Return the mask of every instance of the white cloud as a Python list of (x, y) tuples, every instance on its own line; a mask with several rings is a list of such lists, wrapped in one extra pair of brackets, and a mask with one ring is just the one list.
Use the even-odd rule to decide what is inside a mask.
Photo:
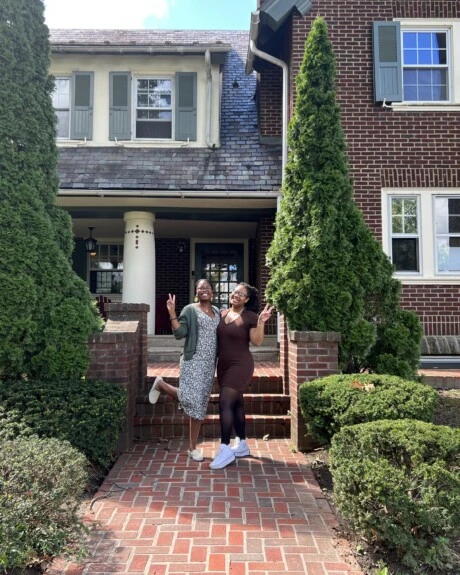
[(175, 0), (132, 0), (128, 2), (124, 0), (44, 0), (45, 8), (45, 20), (49, 28), (85, 28), (128, 29), (143, 28), (146, 19), (150, 17), (157, 19), (168, 18), (170, 9), (175, 4)]

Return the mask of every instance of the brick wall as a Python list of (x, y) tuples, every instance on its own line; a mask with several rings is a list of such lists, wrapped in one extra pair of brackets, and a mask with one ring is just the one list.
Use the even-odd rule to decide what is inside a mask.
[[(155, 333), (158, 335), (164, 334), (171, 335), (171, 328), (166, 303), (169, 293), (176, 294), (176, 310), (179, 312), (186, 305), (190, 303), (190, 296), (189, 292), (190, 280), (190, 243), (188, 239), (178, 238), (172, 239), (156, 239), (156, 324)], [(183, 252), (178, 251), (179, 246), (184, 247)]]
[[(313, 0), (311, 11), (303, 20), (296, 12), (289, 24), (292, 35), (292, 50), (289, 62), (291, 80), (290, 91), (292, 109), (295, 99), (295, 79), (303, 58), (305, 41), (314, 19), (318, 13), (326, 19), (337, 62), (337, 92), (342, 114), (342, 123), (347, 143), (350, 172), (354, 182), (355, 198), (375, 236), (382, 239), (381, 205), (381, 188), (391, 186), (445, 188), (460, 187), (460, 124), (457, 112), (448, 111), (408, 112), (396, 112), (373, 102), (372, 22), (399, 18), (460, 18), (460, 2), (456, 0), (382, 0), (376, 3), (365, 0)], [(415, 309), (425, 323), (425, 332), (440, 334), (444, 328), (460, 333), (459, 289), (445, 286), (405, 286), (403, 290), (403, 305), (409, 309)], [(261, 88), (273, 89), (268, 82), (259, 84)], [(268, 93), (259, 95), (262, 102), (270, 98)], [(444, 288), (449, 294), (446, 302), (442, 300)]]
[[(256, 260), (255, 264), (256, 274), (256, 286), (260, 294), (261, 305), (265, 303), (265, 291), (269, 278), (269, 269), (265, 266), (267, 252), (274, 235), (274, 218), (262, 218), (258, 224), (256, 238)], [(265, 335), (276, 335), (277, 317), (276, 319), (276, 313), (267, 323), (265, 329)]]

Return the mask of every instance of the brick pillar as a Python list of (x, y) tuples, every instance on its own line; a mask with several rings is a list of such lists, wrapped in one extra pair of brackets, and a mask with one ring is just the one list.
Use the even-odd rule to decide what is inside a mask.
[(148, 336), (147, 315), (150, 309), (149, 304), (129, 303), (111, 303), (106, 305), (105, 308), (107, 314), (107, 318), (111, 320), (124, 322), (129, 321), (137, 321), (139, 324), (138, 336), (139, 340), (138, 353), (139, 370), (138, 393), (140, 396), (146, 392), (146, 385), (145, 381), (147, 374), (148, 340)]
[(290, 408), (291, 414), (291, 441), (298, 450), (306, 450), (318, 447), (314, 440), (306, 434), (305, 424), (300, 410), (299, 395), (298, 391), (301, 384), (318, 378), (338, 373), (338, 347), (341, 337), (338, 332), (290, 331), (288, 340), (289, 348), (289, 389), (291, 404)]
[(86, 374), (87, 379), (100, 380), (125, 387), (128, 401), (126, 411), (125, 424), (119, 438), (117, 450), (124, 451), (132, 447), (134, 438), (134, 420), (136, 401), (136, 394), (139, 377), (139, 338), (138, 334), (139, 326), (137, 321), (116, 322), (108, 320), (104, 331), (93, 334), (89, 339), (89, 349), (91, 356), (91, 362)]

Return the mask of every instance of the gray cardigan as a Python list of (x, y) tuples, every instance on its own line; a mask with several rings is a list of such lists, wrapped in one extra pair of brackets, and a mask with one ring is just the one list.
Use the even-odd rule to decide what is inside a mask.
[[(173, 330), (173, 334), (176, 339), (181, 339), (185, 337), (183, 356), (184, 360), (191, 360), (195, 354), (198, 337), (198, 319), (196, 311), (196, 305), (190, 304), (183, 308), (178, 319), (180, 326), (179, 328)], [(220, 310), (216, 307), (212, 305), (214, 313), (220, 316)]]

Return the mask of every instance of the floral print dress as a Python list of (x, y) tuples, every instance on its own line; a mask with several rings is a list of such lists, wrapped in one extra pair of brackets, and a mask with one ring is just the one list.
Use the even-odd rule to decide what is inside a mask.
[(178, 399), (185, 413), (192, 418), (201, 420), (205, 418), (215, 373), (217, 343), (216, 330), (221, 317), (216, 313), (214, 317), (209, 316), (197, 307), (196, 310), (198, 322), (198, 337), (195, 354), (192, 359), (185, 361), (181, 356)]

